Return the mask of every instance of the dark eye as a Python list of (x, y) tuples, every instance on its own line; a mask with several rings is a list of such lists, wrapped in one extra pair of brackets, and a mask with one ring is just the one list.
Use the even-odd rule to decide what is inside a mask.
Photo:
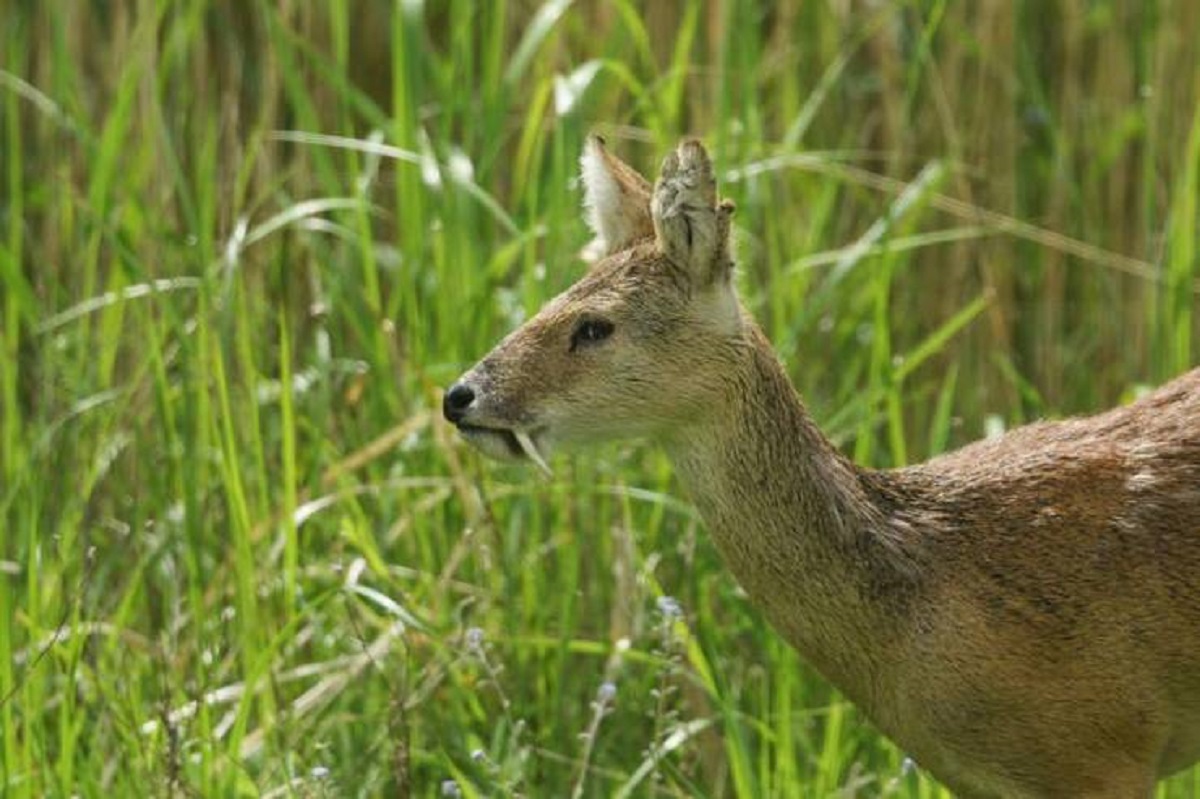
[(582, 320), (577, 326), (572, 336), (571, 349), (573, 351), (580, 347), (599, 342), (610, 336), (614, 328), (613, 324), (605, 320)]

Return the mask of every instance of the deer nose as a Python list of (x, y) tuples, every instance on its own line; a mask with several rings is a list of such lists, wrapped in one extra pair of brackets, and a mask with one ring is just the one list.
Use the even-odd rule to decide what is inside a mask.
[(467, 410), (475, 400), (475, 392), (469, 385), (459, 382), (450, 387), (443, 396), (443, 414), (448, 421), (456, 424), (462, 420)]

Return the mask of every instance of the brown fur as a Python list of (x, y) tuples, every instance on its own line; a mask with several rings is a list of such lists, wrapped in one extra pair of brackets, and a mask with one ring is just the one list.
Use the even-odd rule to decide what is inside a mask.
[[(1200, 760), (1200, 370), (1192, 371), (1130, 406), (1093, 417), (1031, 425), (904, 470), (872, 471), (858, 468), (838, 452), (813, 425), (762, 334), (736, 301), (729, 275), (728, 220), (733, 206), (717, 203), (711, 165), (699, 144), (687, 141), (668, 160), (652, 195), (644, 182), (592, 140), (584, 164), (594, 225), (608, 256), (462, 378), (475, 396), (470, 406), (446, 411), (489, 454), (520, 457), (509, 431), (526, 431), (538, 449), (637, 435), (665, 446), (734, 575), (781, 634), (918, 762), (963, 797), (1129, 797), (1150, 795), (1155, 780)], [(599, 342), (575, 345), (583, 319), (608, 321), (612, 333)], [(594, 176), (614, 182), (597, 191)]]

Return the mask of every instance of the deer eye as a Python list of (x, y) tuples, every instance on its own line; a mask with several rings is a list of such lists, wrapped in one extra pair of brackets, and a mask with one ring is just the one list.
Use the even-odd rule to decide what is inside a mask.
[(599, 342), (610, 336), (614, 328), (613, 324), (607, 320), (591, 319), (585, 319), (579, 323), (572, 334), (571, 345), (571, 352), (578, 348)]

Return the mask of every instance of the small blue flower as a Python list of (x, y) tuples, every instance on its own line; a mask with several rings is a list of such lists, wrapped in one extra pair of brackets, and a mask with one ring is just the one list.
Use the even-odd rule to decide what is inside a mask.
[(477, 650), (482, 648), (485, 639), (484, 632), (480, 627), (471, 627), (466, 632), (466, 643), (469, 648), (473, 650)]
[(659, 613), (666, 619), (676, 619), (682, 617), (682, 609), (680, 603), (673, 597), (664, 595), (657, 598), (656, 602)]
[(447, 779), (442, 781), (441, 786), (441, 796), (446, 797), (458, 798), (462, 796), (462, 793), (456, 781), (452, 779)]
[(600, 685), (597, 694), (597, 699), (601, 704), (606, 704), (612, 701), (615, 697), (617, 693), (617, 689), (614, 683), (610, 681), (606, 681)]

